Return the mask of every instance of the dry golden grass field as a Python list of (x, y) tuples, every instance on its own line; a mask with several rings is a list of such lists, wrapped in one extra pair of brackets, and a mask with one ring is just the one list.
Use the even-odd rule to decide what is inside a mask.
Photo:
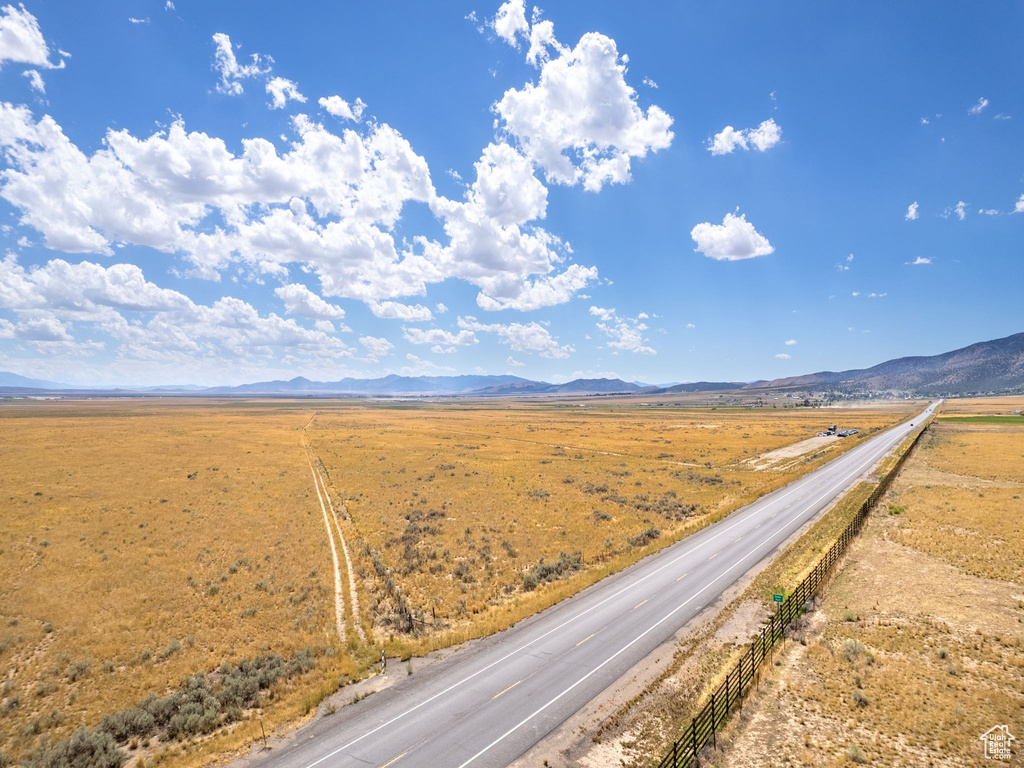
[[(729, 746), (711, 757), (713, 765), (840, 766), (862, 763), (879, 766), (965, 766), (986, 764), (980, 736), (995, 725), (1007, 725), (1019, 740), (1024, 716), (1024, 419), (1018, 424), (1000, 419), (1024, 408), (1024, 397), (949, 401), (854, 545), (845, 566), (800, 635), (766, 687), (732, 729)], [(1019, 763), (1020, 748), (1015, 745), (1013, 764)], [(961, 414), (981, 419), (959, 422)]]
[[(256, 737), (261, 715), (268, 730), (294, 722), (345, 681), (367, 673), (381, 646), (404, 656), (502, 628), (807, 471), (913, 411), (914, 403), (845, 410), (638, 407), (627, 403), (584, 408), (554, 403), (415, 404), (344, 401), (10, 401), (0, 406), (0, 758), (27, 761), (83, 726), (97, 730), (103, 716), (129, 710), (105, 727), (134, 762), (196, 764)], [(858, 437), (762, 458), (835, 422), (861, 429)], [(176, 699), (173, 706), (143, 701), (149, 694)]]
[[(532, 405), (497, 408), (390, 409), (356, 408), (320, 412), (307, 429), (309, 440), (324, 466), (335, 498), (342, 500), (357, 552), (360, 589), (367, 594), (365, 621), (381, 640), (422, 633), (426, 639), (405, 645), (415, 652), (507, 625), (590, 583), (595, 576), (623, 566), (657, 545), (678, 537), (795, 478), (857, 443), (847, 439), (809, 445), (807, 453), (758, 462), (752, 460), (807, 438), (831, 423), (857, 423), (860, 441), (911, 412), (912, 406), (850, 411), (803, 410), (590, 408)], [(539, 589), (545, 578), (566, 578), (558, 588)]]

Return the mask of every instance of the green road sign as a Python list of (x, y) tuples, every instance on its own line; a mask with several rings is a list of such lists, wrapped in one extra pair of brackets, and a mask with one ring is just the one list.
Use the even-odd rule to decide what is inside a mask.
[(784, 599), (783, 595), (779, 594), (773, 594), (773, 601), (777, 603), (781, 603), (785, 600)]

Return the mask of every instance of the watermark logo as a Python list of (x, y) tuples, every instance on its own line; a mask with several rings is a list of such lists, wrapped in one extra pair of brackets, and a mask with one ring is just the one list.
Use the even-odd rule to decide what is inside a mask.
[(1010, 732), (1007, 725), (999, 725), (993, 727), (979, 737), (984, 743), (984, 755), (986, 759), (991, 759), (1009, 761), (1011, 757), (1011, 742), (1016, 739)]

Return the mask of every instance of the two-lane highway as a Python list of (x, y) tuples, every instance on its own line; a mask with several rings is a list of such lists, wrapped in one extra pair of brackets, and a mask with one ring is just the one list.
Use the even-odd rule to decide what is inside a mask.
[(897, 445), (935, 409), (935, 403), (917, 417), (871, 439), (801, 479), (737, 511), (726, 518), (504, 632), (478, 642), (379, 693), (301, 729), (293, 742), (252, 759), (261, 768), (346, 768), (350, 766), (460, 768), (471, 766), (505, 766), (530, 748), (646, 656), (860, 478)]

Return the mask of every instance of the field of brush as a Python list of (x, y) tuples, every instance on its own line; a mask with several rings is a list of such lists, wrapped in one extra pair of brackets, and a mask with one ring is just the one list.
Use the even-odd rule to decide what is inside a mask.
[[(122, 752), (132, 764), (202, 764), (212, 753), (255, 739), (262, 719), (268, 731), (296, 720), (348, 680), (366, 674), (381, 649), (404, 656), (502, 628), (819, 465), (914, 411), (910, 404), (845, 410), (639, 407), (506, 402), (475, 404), (250, 401), (9, 401), (0, 406), (0, 761), (15, 759), (53, 768), (67, 764), (66, 738), (98, 768), (116, 765)], [(836, 423), (861, 429), (860, 435), (778, 461), (751, 461)]]
[[(776, 679), (770, 682), (756, 709), (735, 729), (730, 745), (710, 762), (714, 765), (785, 763), (798, 766), (840, 766), (855, 763), (914, 766), (983, 764), (983, 744), (978, 738), (996, 724), (1019, 724), (1024, 692), (1024, 425), (1005, 421), (1024, 406), (1024, 397), (948, 401), (852, 549), (847, 563), (794, 645)], [(958, 421), (959, 415), (992, 416), (990, 420)]]
[[(441, 644), (497, 629), (532, 613), (595, 579), (795, 478), (912, 412), (911, 406), (845, 411), (657, 408), (503, 404), (499, 407), (356, 408), (319, 411), (306, 430), (350, 533), (368, 624), (381, 641), (438, 635)], [(836, 421), (860, 428), (862, 433), (777, 462), (753, 461), (762, 455), (803, 440)], [(432, 647), (434, 643), (406, 642), (414, 650)]]

